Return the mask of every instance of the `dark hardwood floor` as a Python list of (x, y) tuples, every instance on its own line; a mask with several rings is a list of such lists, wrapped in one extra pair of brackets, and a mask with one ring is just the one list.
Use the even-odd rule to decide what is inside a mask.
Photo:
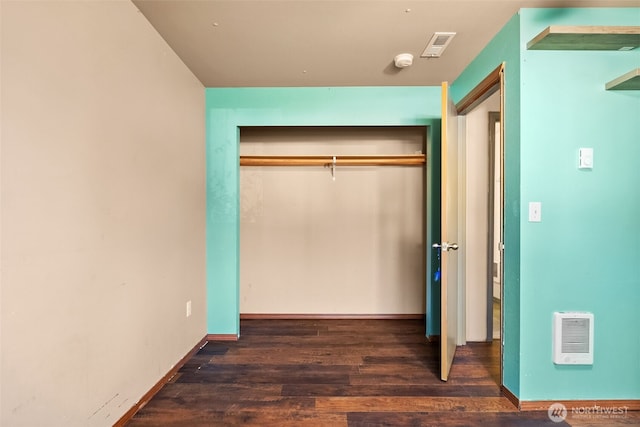
[[(444, 383), (439, 380), (438, 344), (425, 342), (423, 322), (414, 320), (242, 320), (241, 337), (238, 342), (210, 342), (185, 364), (180, 370), (127, 425), (131, 427), (142, 426), (343, 426), (564, 426), (567, 422), (553, 423), (545, 412), (520, 412), (501, 393), (499, 387), (498, 343), (473, 343), (458, 349), (449, 382)], [(640, 418), (624, 420), (639, 422)]]

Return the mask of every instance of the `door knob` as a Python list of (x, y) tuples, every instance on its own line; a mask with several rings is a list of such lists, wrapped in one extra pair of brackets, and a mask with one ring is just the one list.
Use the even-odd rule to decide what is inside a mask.
[(444, 242), (441, 244), (435, 243), (431, 246), (434, 248), (438, 248), (444, 251), (454, 250), (458, 250), (459, 247), (457, 243), (452, 243)]

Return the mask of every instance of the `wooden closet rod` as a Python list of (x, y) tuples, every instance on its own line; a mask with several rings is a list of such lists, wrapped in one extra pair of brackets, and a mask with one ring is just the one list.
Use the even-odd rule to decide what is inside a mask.
[[(408, 166), (418, 166), (426, 163), (426, 156), (423, 154), (415, 154), (411, 155), (385, 155), (353, 156), (335, 156), (335, 166), (383, 166), (387, 165)], [(326, 156), (240, 156), (240, 166), (330, 166), (334, 164), (334, 156)]]

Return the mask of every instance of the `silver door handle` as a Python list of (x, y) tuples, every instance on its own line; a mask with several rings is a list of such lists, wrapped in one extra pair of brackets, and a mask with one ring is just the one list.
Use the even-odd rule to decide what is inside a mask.
[(454, 250), (458, 250), (459, 247), (458, 244), (454, 243), (442, 242), (444, 243), (440, 244), (436, 243), (431, 246), (434, 248), (439, 248), (444, 251)]

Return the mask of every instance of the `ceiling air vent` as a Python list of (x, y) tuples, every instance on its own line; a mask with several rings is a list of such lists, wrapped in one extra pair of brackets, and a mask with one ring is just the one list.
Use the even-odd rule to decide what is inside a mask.
[(440, 57), (445, 49), (449, 44), (453, 38), (457, 34), (454, 32), (435, 32), (429, 41), (426, 48), (421, 55), (421, 57), (431, 58), (435, 58)]

